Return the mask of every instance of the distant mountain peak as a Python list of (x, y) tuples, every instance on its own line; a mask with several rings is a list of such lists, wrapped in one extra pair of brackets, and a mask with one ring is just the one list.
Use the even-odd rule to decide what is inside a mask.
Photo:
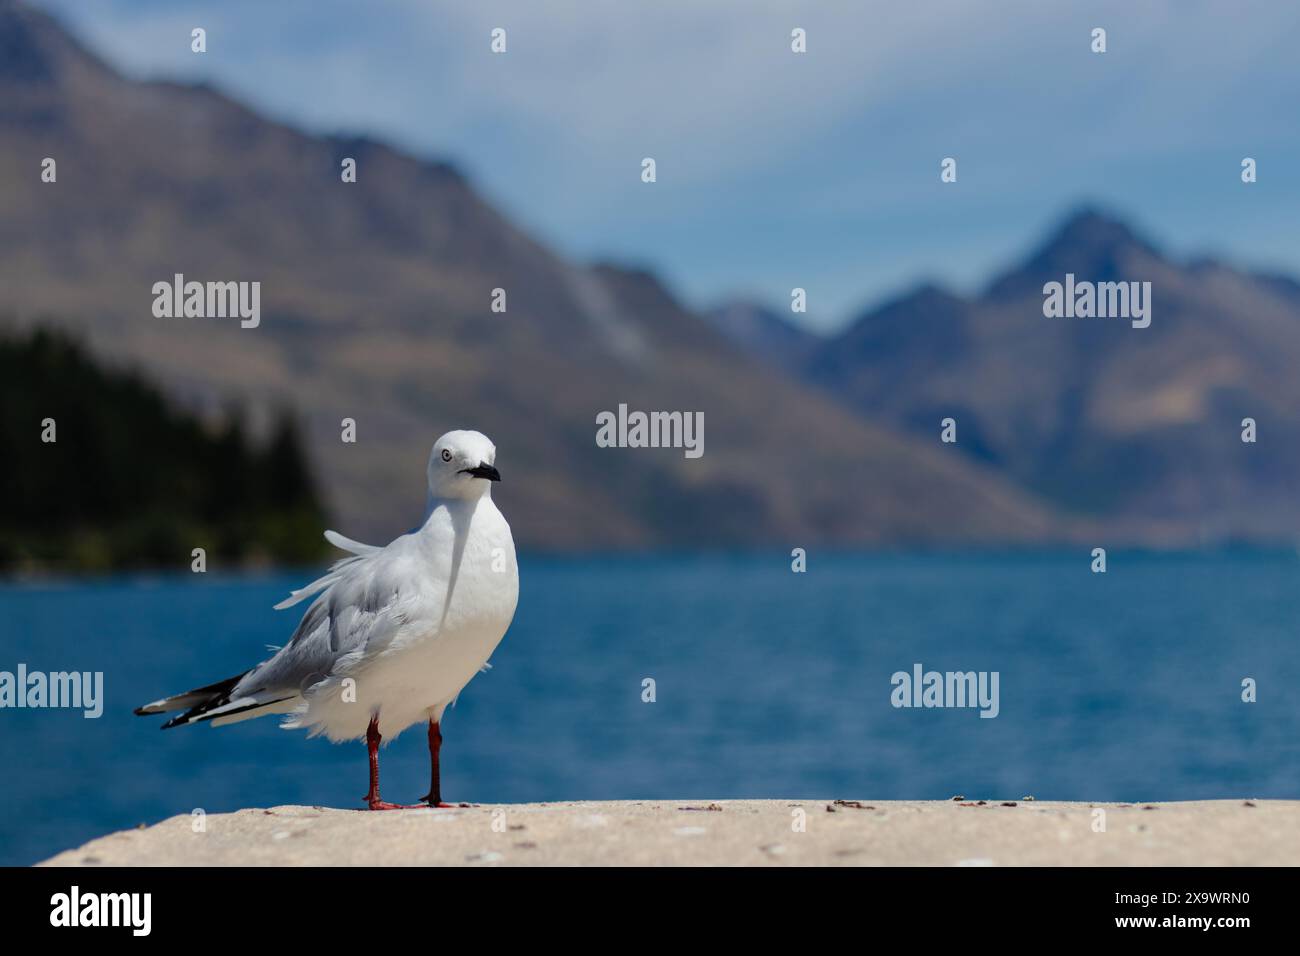
[(885, 302), (877, 311), (882, 312), (891, 311), (903, 308), (929, 310), (959, 308), (965, 304), (961, 298), (934, 280), (924, 280), (912, 286), (901, 294)]
[(800, 367), (810, 351), (820, 340), (819, 336), (785, 317), (790, 314), (748, 298), (738, 298), (723, 302), (701, 314), (707, 321), (725, 337), (745, 350), (774, 366), (788, 370)]
[(14, 87), (49, 86), (61, 79), (69, 63), (80, 63), (99, 70), (105, 70), (103, 62), (85, 48), (46, 13), (16, 0), (0, 0), (0, 83)]
[(1123, 219), (1099, 206), (1084, 203), (1071, 211), (1028, 256), (1022, 263), (995, 279), (986, 292), (986, 296), (996, 298), (1005, 297), (1040, 289), (1043, 282), (1060, 279), (1065, 273), (1073, 273), (1081, 278), (1099, 281), (1117, 278), (1134, 258), (1164, 259), (1163, 255), (1155, 245), (1137, 232)]
[(44, 83), (52, 79), (56, 72), (56, 59), (42, 35), (40, 14), (9, 0), (0, 0), (0, 81), (31, 83)]
[(936, 282), (922, 281), (867, 311), (823, 346), (812, 351), (804, 367), (805, 376), (823, 387), (848, 393), (872, 406), (879, 405), (879, 396), (871, 393), (878, 388), (889, 390), (888, 375), (872, 381), (861, 392), (854, 387), (863, 367), (881, 368), (885, 365), (896, 371), (911, 370), (921, 375), (955, 355), (964, 354), (969, 345), (970, 304)]
[(1111, 251), (1133, 247), (1138, 247), (1151, 254), (1160, 255), (1152, 243), (1139, 235), (1121, 218), (1098, 206), (1086, 204), (1077, 208), (1067, 215), (1041, 249), (1039, 255), (1061, 248), (1072, 250), (1102, 250)]

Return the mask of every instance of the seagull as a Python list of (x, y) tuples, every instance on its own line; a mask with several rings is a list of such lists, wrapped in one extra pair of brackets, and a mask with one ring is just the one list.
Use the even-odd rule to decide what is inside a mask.
[(513, 619), (518, 597), (518, 570), (510, 526), (491, 498), (492, 483), (500, 481), (494, 444), (478, 431), (456, 430), (437, 439), (427, 466), (428, 504), (423, 524), (380, 549), (326, 530), (327, 541), (352, 555), (336, 562), (327, 573), (274, 606), (278, 611), (315, 596), (286, 646), (245, 673), (137, 708), (136, 715), (184, 711), (163, 724), (163, 729), (206, 721), (219, 726), (269, 714), (285, 714), (282, 727), (326, 735), (333, 742), (366, 739), (369, 758), (369, 790), (364, 799), (370, 810), (403, 809), (403, 805), (384, 802), (379, 793), (378, 751), (381, 741), (427, 719), (432, 784), (423, 804), (443, 808), (439, 780), (440, 726), (445, 709), (487, 663)]

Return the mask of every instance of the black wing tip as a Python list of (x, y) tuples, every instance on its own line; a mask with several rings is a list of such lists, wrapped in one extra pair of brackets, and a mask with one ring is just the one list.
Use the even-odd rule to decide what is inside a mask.
[[(208, 695), (207, 699), (192, 707), (185, 709), (184, 713), (165, 722), (160, 729), (167, 729), (188, 722), (185, 718), (192, 718), (207, 710), (225, 703), (231, 690), (250, 671), (245, 671), (230, 678), (165, 699), (156, 703), (164, 704), (184, 698), (191, 698), (195, 695)], [(133, 713), (138, 716), (151, 716), (182, 708), (184, 704), (172, 707), (163, 706), (156, 709), (149, 709), (156, 704), (148, 704), (134, 709)]]
[[(147, 706), (135, 708), (132, 712), (137, 716), (145, 717), (162, 715), (165, 711), (153, 710), (149, 710)], [(166, 729), (178, 725), (178, 723), (185, 715), (184, 714), (171, 718), (162, 724), (160, 729)]]

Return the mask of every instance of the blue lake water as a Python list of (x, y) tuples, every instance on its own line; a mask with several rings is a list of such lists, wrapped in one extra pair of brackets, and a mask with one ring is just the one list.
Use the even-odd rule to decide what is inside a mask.
[[(520, 610), (489, 671), (475, 678), (444, 722), (443, 794), (480, 803), (611, 798), (867, 797), (880, 799), (969, 797), (1110, 800), (1300, 797), (1300, 558), (1287, 554), (1111, 555), (1106, 575), (1090, 574), (1088, 555), (810, 555), (808, 572), (796, 575), (780, 552), (771, 555), (522, 560)], [(106, 707), (99, 720), (59, 710), (0, 710), (0, 864), (27, 864), (109, 831), (201, 808), (209, 812), (288, 803), (357, 807), (367, 786), (364, 745), (310, 740), (268, 718), (225, 728), (199, 726), (159, 732), (160, 719), (132, 716), (134, 705), (240, 672), (287, 638), (301, 608), (275, 613), (270, 605), (314, 575), (310, 572), (256, 577), (193, 576), (0, 586), (0, 669), (104, 671)], [(891, 675), (918, 662), (928, 669), (999, 672), (1000, 715), (984, 720), (972, 709), (897, 709), (891, 705)], [(381, 762), (384, 797), (411, 802), (427, 789), (427, 751), (420, 727), (385, 748)], [(1257, 680), (1258, 702), (1240, 700), (1244, 677)], [(642, 680), (656, 680), (656, 702), (642, 702)]]

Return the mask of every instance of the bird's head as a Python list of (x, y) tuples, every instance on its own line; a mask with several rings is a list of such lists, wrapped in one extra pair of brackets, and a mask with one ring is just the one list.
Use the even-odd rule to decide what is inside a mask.
[(446, 433), (437, 440), (431, 452), (427, 472), (429, 493), (436, 498), (476, 498), (490, 490), (490, 483), (502, 480), (495, 466), (496, 448), (483, 433), (471, 430), (457, 430)]

